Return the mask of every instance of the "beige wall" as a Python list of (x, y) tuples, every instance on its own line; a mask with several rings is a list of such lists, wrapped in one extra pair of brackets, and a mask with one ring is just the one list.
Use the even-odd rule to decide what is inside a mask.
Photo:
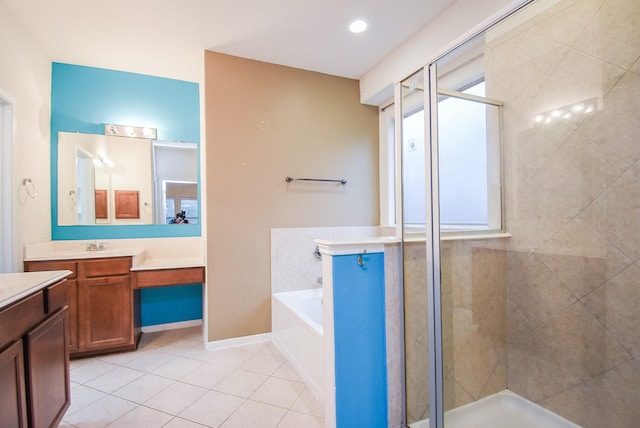
[[(206, 163), (207, 231), (208, 340), (211, 341), (270, 332), (270, 229), (274, 227), (351, 226), (377, 225), (379, 221), (378, 194), (378, 108), (360, 105), (357, 81), (214, 53), (205, 52)], [(285, 176), (348, 179), (348, 184), (285, 183)]]
[[(49, 164), (50, 142), (50, 127), (51, 62), (49, 57), (34, 43), (4, 4), (0, 0), (0, 56), (2, 63), (0, 70), (0, 96), (10, 101), (13, 105), (13, 129), (11, 165), (12, 169), (12, 181), (8, 195), (2, 194), (2, 205), (10, 207), (13, 217), (11, 228), (13, 235), (13, 256), (12, 271), (22, 271), (22, 251), (24, 244), (50, 239), (50, 169)], [(29, 198), (21, 181), (25, 178), (31, 178), (36, 187), (37, 195), (35, 199)], [(3, 223), (9, 221), (3, 217)]]

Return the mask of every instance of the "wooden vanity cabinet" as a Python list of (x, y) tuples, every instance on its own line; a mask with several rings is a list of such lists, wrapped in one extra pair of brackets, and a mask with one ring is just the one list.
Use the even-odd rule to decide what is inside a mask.
[(27, 427), (27, 415), (26, 386), (24, 368), (23, 343), (22, 340), (18, 340), (0, 353), (0, 384), (2, 387), (0, 390), (0, 414), (3, 420), (0, 425), (10, 427)]
[(69, 281), (69, 328), (71, 338), (69, 342), (72, 357), (120, 351), (134, 350), (139, 336), (138, 305), (134, 305), (135, 295), (131, 286), (131, 257), (112, 257), (110, 258), (100, 258), (46, 261), (25, 261), (25, 271), (34, 271), (68, 269), (74, 272)]
[(63, 280), (18, 301), (0, 311), (0, 427), (16, 427), (47, 428), (57, 426), (70, 404), (69, 354), (67, 335), (68, 331), (67, 283)]

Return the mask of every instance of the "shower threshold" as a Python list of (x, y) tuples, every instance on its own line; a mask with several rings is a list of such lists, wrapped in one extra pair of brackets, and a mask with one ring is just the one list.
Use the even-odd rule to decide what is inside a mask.
[[(544, 408), (527, 400), (519, 395), (507, 390), (500, 392), (452, 410), (445, 413), (445, 428), (511, 428), (515, 427), (522, 428), (579, 428), (581, 427)], [(412, 423), (409, 428), (429, 428), (429, 419)]]

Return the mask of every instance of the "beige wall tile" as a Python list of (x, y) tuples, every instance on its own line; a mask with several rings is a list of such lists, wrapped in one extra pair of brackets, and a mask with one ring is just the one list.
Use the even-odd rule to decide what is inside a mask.
[(611, 91), (607, 93), (595, 112), (587, 117), (578, 129), (581, 134), (590, 136), (592, 140), (604, 147), (631, 164), (640, 160), (640, 147), (637, 143), (638, 135), (640, 135), (640, 119), (637, 114), (640, 109), (640, 77), (630, 73), (626, 73)]
[(626, 256), (586, 222), (576, 218), (546, 244), (537, 255), (545, 264), (577, 297), (582, 297), (592, 290), (606, 281), (631, 264), (631, 260)]
[(541, 34), (568, 46), (572, 46), (583, 32), (585, 27), (591, 20), (601, 6), (604, 0), (592, 0), (588, 1), (563, 1), (533, 19), (537, 23), (533, 25), (531, 31)]
[(636, 201), (640, 200), (640, 165), (636, 165), (626, 173), (604, 194), (582, 213), (580, 217), (586, 221), (597, 230), (628, 257), (635, 261), (640, 259), (640, 204)]
[(525, 317), (529, 325), (534, 327), (546, 323), (556, 314), (577, 300), (573, 294), (551, 271), (535, 254), (518, 267), (511, 268), (509, 278), (508, 295), (510, 300), (517, 308), (520, 314)]
[(630, 67), (640, 54), (640, 27), (635, 19), (640, 15), (640, 4), (635, 0), (607, 0), (587, 26), (584, 32), (576, 43), (575, 48), (614, 64), (626, 70)]
[(552, 353), (559, 364), (571, 371), (577, 378), (583, 381), (602, 373), (629, 359), (630, 356), (621, 346), (605, 329), (602, 324), (578, 301), (559, 314), (546, 325), (537, 329), (536, 333)]
[(640, 357), (640, 287), (638, 281), (640, 277), (640, 265), (634, 264), (585, 297), (582, 301), (585, 306), (621, 344), (632, 356)]

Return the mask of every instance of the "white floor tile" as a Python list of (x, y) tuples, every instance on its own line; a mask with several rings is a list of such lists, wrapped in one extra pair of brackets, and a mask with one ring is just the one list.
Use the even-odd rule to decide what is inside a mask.
[(218, 365), (235, 369), (240, 367), (245, 362), (255, 355), (255, 353), (235, 348), (226, 348), (219, 350), (209, 351), (206, 357), (208, 362)]
[(154, 370), (154, 374), (172, 379), (179, 380), (191, 372), (199, 367), (204, 363), (201, 361), (196, 360), (179, 356), (176, 356)]
[(291, 409), (301, 413), (303, 413), (318, 417), (324, 417), (324, 408), (323, 403), (316, 399), (309, 389), (306, 386), (300, 395), (291, 407)]
[(236, 347), (238, 349), (255, 353), (270, 355), (281, 356), (280, 352), (271, 341), (265, 341), (261, 342), (258, 342), (240, 346)]
[(298, 398), (305, 387), (303, 383), (296, 382), (278, 378), (270, 377), (249, 397), (253, 400), (272, 405), (289, 409)]
[(106, 393), (78, 384), (73, 383), (70, 390), (71, 396), (71, 401), (70, 406), (67, 410), (65, 416), (68, 416), (82, 409), (107, 395)]
[(81, 409), (67, 417), (64, 417), (64, 421), (79, 428), (100, 428), (106, 426), (135, 408), (137, 404), (109, 395)]
[(118, 367), (84, 384), (87, 386), (104, 392), (111, 393), (119, 389), (144, 375), (144, 372), (124, 367)]
[(94, 357), (98, 360), (118, 365), (124, 365), (138, 357), (139, 354), (135, 352), (123, 352), (119, 353), (115, 353)]
[(227, 377), (216, 385), (214, 389), (221, 392), (247, 398), (251, 396), (268, 378), (268, 376), (256, 373), (239, 370), (235, 370)]
[(92, 359), (86, 363), (78, 366), (70, 370), (70, 375), (72, 380), (77, 383), (84, 384), (92, 380), (117, 368), (119, 366), (96, 359)]
[(250, 427), (269, 428), (277, 427), (287, 410), (275, 406), (248, 400), (239, 407), (237, 411), (230, 416), (221, 426), (221, 428), (246, 428)]
[(287, 361), (285, 361), (273, 374), (273, 376), (290, 380), (296, 381), (303, 382), (303, 380), (293, 366)]
[(175, 383), (173, 380), (151, 374), (145, 374), (145, 375), (124, 386), (112, 394), (121, 398), (141, 404)]
[(141, 352), (137, 351), (135, 359), (122, 364), (125, 366), (133, 369), (147, 371), (153, 371), (175, 357), (174, 355), (168, 354), (158, 351), (149, 351)]
[(181, 382), (187, 383), (209, 389), (211, 389), (217, 384), (232, 373), (233, 369), (204, 362), (204, 363), (181, 379)]
[(182, 418), (195, 422), (210, 426), (217, 427), (226, 420), (243, 404), (245, 400), (239, 397), (214, 391), (209, 391), (190, 406), (179, 415)]
[(183, 411), (192, 404), (199, 398), (207, 392), (207, 390), (199, 387), (177, 382), (168, 387), (145, 402), (144, 405), (173, 415), (177, 415)]
[(213, 351), (204, 350), (201, 327), (144, 334), (138, 351), (71, 360), (71, 404), (60, 426), (64, 428), (123, 427), (209, 428), (232, 427), (253, 428), (286, 427), (315, 428), (324, 415), (323, 408), (304, 385), (296, 372), (270, 341)]
[(196, 428), (211, 427), (207, 425), (202, 425), (182, 418), (176, 417), (163, 427), (164, 428)]
[(257, 353), (252, 357), (240, 366), (240, 369), (244, 370), (258, 373), (271, 376), (285, 361), (284, 357)]
[(109, 425), (108, 428), (130, 428), (134, 427), (155, 428), (161, 428), (171, 420), (173, 416), (159, 411), (142, 406), (138, 406), (128, 413), (119, 418)]
[(280, 428), (324, 428), (324, 419), (317, 417), (289, 410), (277, 427)]

